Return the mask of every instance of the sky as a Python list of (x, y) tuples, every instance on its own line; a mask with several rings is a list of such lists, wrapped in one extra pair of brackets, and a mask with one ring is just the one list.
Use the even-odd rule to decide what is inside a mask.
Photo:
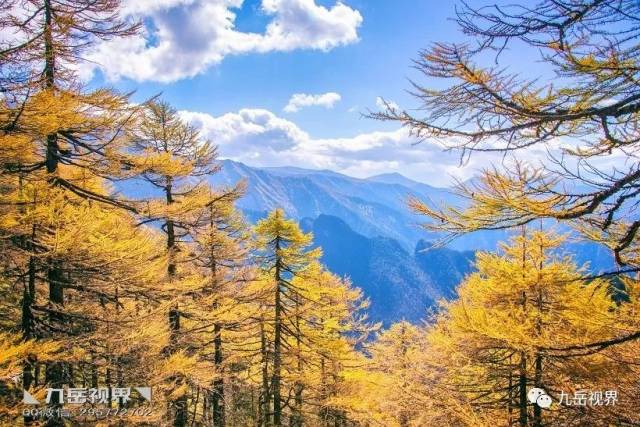
[[(425, 81), (411, 65), (420, 50), (437, 41), (465, 41), (453, 18), (457, 1), (413, 0), (159, 0), (124, 0), (123, 16), (144, 21), (144, 30), (139, 36), (103, 42), (87, 53), (88, 61), (81, 67), (80, 74), (93, 85), (108, 85), (123, 91), (136, 91), (132, 99), (138, 103), (158, 94), (180, 111), (182, 117), (201, 129), (202, 135), (218, 145), (220, 157), (240, 161), (252, 166), (293, 166), (316, 169), (328, 169), (358, 177), (397, 172), (416, 180), (439, 186), (451, 185), (454, 178), (469, 179), (490, 160), (476, 155), (462, 168), (456, 154), (443, 152), (438, 145), (425, 142), (418, 144), (397, 123), (384, 123), (363, 117), (363, 113), (380, 109), (382, 98), (407, 110), (415, 108), (417, 103), (407, 92), (411, 79), (435, 86), (441, 83)], [(528, 59), (518, 52), (511, 52), (511, 63), (524, 65)], [(537, 66), (529, 59), (528, 71)]]

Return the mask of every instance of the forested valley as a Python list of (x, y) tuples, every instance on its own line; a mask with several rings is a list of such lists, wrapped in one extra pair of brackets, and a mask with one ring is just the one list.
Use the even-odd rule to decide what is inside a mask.
[[(220, 169), (217, 148), (160, 96), (134, 103), (131, 94), (85, 84), (76, 73), (84, 51), (97, 40), (126, 38), (140, 30), (140, 24), (119, 18), (119, 0), (8, 0), (0, 2), (0, 31), (17, 36), (3, 40), (0, 49), (0, 425), (275, 426), (640, 426), (640, 301), (637, 204), (640, 199), (640, 121), (640, 7), (635, 0), (545, 0), (532, 10), (526, 5), (478, 10), (461, 3), (456, 23), (474, 44), (437, 43), (420, 53), (415, 65), (425, 77), (447, 82), (437, 90), (415, 81), (412, 90), (421, 108), (407, 112), (390, 103), (369, 118), (403, 124), (426, 144), (436, 139), (465, 158), (479, 151), (500, 151), (511, 161), (487, 167), (473, 183), (460, 183), (456, 191), (470, 203), (463, 208), (410, 200), (411, 208), (423, 215), (426, 228), (444, 235), (441, 244), (460, 235), (481, 230), (512, 230), (512, 237), (496, 251), (477, 252), (473, 271), (457, 285), (455, 298), (440, 301), (418, 324), (401, 321), (386, 328), (367, 319), (367, 298), (349, 278), (337, 276), (323, 266), (312, 236), (278, 208), (252, 225), (235, 206), (245, 186), (211, 186), (206, 179)], [(522, 79), (505, 71), (499, 51), (514, 42), (534, 47), (558, 76), (553, 82)], [(576, 238), (601, 244), (613, 254), (618, 268), (595, 275), (576, 263), (562, 244)], [(123, 182), (137, 182), (151, 189), (149, 198), (126, 197), (118, 190)], [(521, 152), (545, 145), (549, 158), (541, 165), (518, 158)], [(24, 409), (26, 393), (52, 412), (43, 416)], [(550, 406), (535, 403), (528, 391), (542, 388), (553, 401)], [(598, 161), (614, 152), (619, 160), (611, 168)], [(554, 232), (554, 224), (569, 225), (573, 233)], [(135, 391), (138, 386), (152, 389), (151, 399)], [(479, 65), (488, 53), (492, 58), (488, 67)]]

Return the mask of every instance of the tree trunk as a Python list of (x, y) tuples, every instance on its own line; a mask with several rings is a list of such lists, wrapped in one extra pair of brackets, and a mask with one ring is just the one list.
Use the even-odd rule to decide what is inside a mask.
[[(216, 322), (214, 325), (214, 362), (218, 376), (214, 381), (212, 397), (212, 407), (213, 423), (214, 427), (225, 427), (224, 382), (222, 362), (223, 364), (222, 335), (221, 336), (222, 329), (220, 323)], [(215, 250), (213, 243), (214, 232), (215, 228), (214, 217), (213, 204), (211, 204), (210, 219), (210, 233), (212, 240), (210, 250), (210, 269), (212, 289), (213, 294), (219, 292), (217, 276), (217, 266)], [(218, 308), (217, 295), (214, 301), (214, 311)]]
[(55, 260), (50, 260), (47, 275), (47, 279), (49, 286), (49, 301), (55, 306), (51, 308), (55, 311), (50, 313), (50, 321), (53, 323), (63, 321), (63, 315), (59, 312), (64, 303), (64, 290), (63, 283), (64, 281), (62, 268), (60, 262)]
[[(212, 404), (214, 427), (225, 427), (224, 387), (224, 379), (220, 377), (214, 381), (213, 400)], [(214, 326), (214, 332), (215, 336), (214, 341), (214, 362), (219, 373), (221, 376), (223, 358), (222, 351), (221, 327), (217, 322)]]
[[(303, 391), (303, 385), (300, 381), (296, 381), (294, 388), (294, 413), (292, 419), (292, 427), (302, 427), (303, 423), (302, 415)], [(303, 365), (301, 351), (300, 324), (299, 306), (300, 302), (296, 296), (296, 329), (297, 337), (296, 335), (297, 357), (297, 369), (298, 375), (302, 375)]]
[(513, 423), (513, 403), (514, 399), (513, 396), (514, 392), (513, 375), (513, 367), (512, 354), (509, 357), (509, 363), (508, 386), (508, 426), (511, 427)]
[[(324, 426), (329, 427), (330, 409), (326, 406), (328, 397), (328, 388), (325, 367), (325, 357), (321, 355), (320, 366), (320, 391), (321, 407), (319, 416)], [(321, 323), (324, 321), (321, 319)]]
[[(537, 311), (536, 328), (536, 335), (540, 336), (542, 332), (542, 321), (543, 295), (541, 285), (541, 272), (543, 268), (543, 261), (541, 258), (538, 268), (537, 290), (536, 307)], [(535, 362), (534, 383), (536, 388), (543, 388), (542, 379), (542, 366), (543, 362), (542, 355), (538, 353), (535, 356)], [(533, 427), (542, 427), (542, 408), (536, 404), (533, 407)], [(541, 230), (542, 232), (542, 223), (540, 223)], [(540, 249), (542, 254), (543, 247), (541, 247)]]
[[(34, 248), (34, 244), (36, 233), (36, 225), (33, 223), (32, 228), (31, 236), (23, 241), (22, 245), (24, 249), (31, 253), (28, 263), (27, 282), (24, 287), (23, 293), (22, 310), (22, 327), (23, 339), (27, 340), (35, 338), (35, 319), (33, 314), (32, 307), (35, 301), (36, 264), (36, 259), (33, 254)], [(20, 180), (20, 187), (22, 193), (22, 180)], [(36, 199), (34, 195), (34, 204), (36, 203)]]
[(280, 239), (276, 237), (276, 255), (275, 278), (275, 308), (274, 331), (274, 356), (273, 379), (273, 401), (274, 405), (273, 414), (274, 426), (278, 427), (282, 427), (281, 389), (281, 366), (282, 362), (281, 357), (281, 338), (282, 330), (281, 309), (281, 261), (279, 252), (280, 250)]
[(268, 363), (268, 352), (266, 336), (264, 328), (264, 319), (261, 319), (260, 327), (262, 360), (262, 394), (259, 408), (260, 410), (258, 424), (260, 426), (268, 427), (271, 425), (270, 406), (270, 394)]
[[(59, 262), (50, 260), (50, 264), (47, 273), (47, 280), (49, 284), (49, 301), (54, 304), (51, 309), (55, 311), (50, 312), (49, 319), (52, 324), (57, 324), (62, 328), (63, 317), (59, 311), (64, 304), (63, 287), (63, 275)], [(47, 365), (46, 374), (46, 381), (51, 388), (62, 388), (64, 379), (64, 366), (63, 362), (52, 362)], [(51, 407), (55, 410), (62, 408), (61, 396), (57, 393), (53, 394)], [(60, 418), (53, 416), (47, 422), (47, 427), (62, 426), (63, 424)]]
[[(35, 258), (30, 255), (28, 269), (28, 281), (25, 285), (23, 293), (22, 312), (22, 327), (23, 339), (27, 340), (35, 338), (35, 329), (34, 318), (32, 308), (35, 298), (35, 279), (36, 275), (35, 268)], [(24, 390), (30, 389), (34, 379), (33, 370), (37, 361), (36, 356), (30, 356), (23, 365), (23, 372), (22, 377)], [(33, 419), (30, 415), (23, 418), (25, 426), (32, 423)], [(35, 230), (35, 226), (32, 228)]]
[[(518, 386), (519, 392), (519, 423), (521, 427), (526, 427), (528, 423), (528, 411), (527, 404), (528, 406), (527, 391), (527, 368), (526, 355), (524, 351), (520, 351), (519, 376)], [(526, 267), (526, 228), (524, 225), (522, 228), (522, 274), (524, 280)], [(522, 301), (523, 311), (527, 313), (527, 294), (523, 289), (522, 294)]]
[[(45, 87), (49, 90), (54, 90), (55, 86), (55, 62), (54, 47), (52, 31), (52, 12), (50, 0), (44, 0), (45, 18), (44, 29), (45, 59), (45, 67), (44, 71), (45, 79)], [(56, 173), (58, 168), (58, 162), (59, 150), (56, 133), (47, 135), (47, 146), (45, 163), (47, 172), (50, 174)]]
[[(45, 54), (45, 67), (44, 71), (46, 88), (50, 90), (54, 90), (55, 84), (55, 75), (54, 48), (52, 30), (52, 10), (50, 0), (44, 0), (45, 18), (44, 32)], [(62, 272), (61, 265), (55, 261), (50, 261), (50, 265), (47, 273), (47, 277), (49, 285), (49, 301), (56, 305), (62, 306), (64, 302), (64, 289), (62, 285)], [(49, 182), (56, 183), (53, 175), (57, 173), (58, 165), (59, 150), (56, 133), (47, 135), (46, 155), (45, 162), (47, 172), (52, 175), (49, 178)], [(46, 380), (52, 388), (58, 388), (62, 387), (63, 375), (63, 366), (61, 362), (53, 362), (47, 366), (46, 373)], [(64, 425), (59, 417), (50, 417), (45, 425), (52, 427)], [(62, 316), (57, 313), (51, 313), (50, 317), (50, 321), (54, 323), (62, 321)], [(53, 407), (57, 409), (61, 407), (61, 402), (58, 401), (59, 397), (59, 393), (55, 393)]]
[[(535, 360), (535, 387), (542, 388), (542, 355), (536, 355)], [(542, 408), (537, 404), (533, 406), (534, 410), (533, 415), (533, 427), (543, 427), (542, 420)]]
[(112, 386), (111, 374), (111, 370), (110, 366), (109, 366), (111, 362), (110, 357), (107, 364), (107, 365), (105, 377), (105, 384), (108, 389), (108, 400), (107, 404), (109, 408), (111, 408), (112, 394), (111, 395), (112, 391), (111, 384)]
[[(174, 222), (171, 218), (167, 218), (165, 224), (166, 228), (167, 240), (168, 262), (167, 272), (171, 279), (176, 273), (175, 256), (175, 242), (176, 244)], [(173, 181), (171, 177), (167, 176), (166, 178), (165, 194), (167, 207), (173, 203), (173, 196), (172, 191)]]
[(526, 360), (526, 356), (524, 352), (520, 352), (519, 379), (519, 423), (521, 427), (526, 427), (528, 424), (528, 414), (527, 385)]
[[(167, 218), (165, 222), (167, 237), (168, 264), (167, 271), (170, 282), (176, 274), (175, 252), (176, 240), (174, 224), (173, 220)], [(174, 304), (170, 309), (168, 313), (168, 319), (170, 331), (170, 353), (176, 351), (180, 328), (180, 314), (178, 305)], [(187, 399), (186, 395), (176, 399), (173, 403), (175, 414), (173, 423), (174, 427), (186, 427), (188, 416)], [(172, 177), (166, 177), (166, 184), (165, 188), (166, 204), (169, 205), (173, 203), (172, 186)], [(181, 380), (180, 378), (177, 383), (180, 384)]]

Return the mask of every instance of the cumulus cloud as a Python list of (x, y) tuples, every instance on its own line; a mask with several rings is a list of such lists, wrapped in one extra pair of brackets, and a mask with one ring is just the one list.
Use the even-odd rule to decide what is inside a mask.
[(183, 111), (180, 114), (185, 120), (200, 128), (203, 135), (220, 147), (221, 153), (224, 157), (244, 161), (255, 160), (266, 166), (279, 155), (288, 153), (296, 149), (301, 142), (311, 139), (308, 134), (289, 121), (278, 117), (268, 110), (258, 109), (243, 109), (236, 113), (228, 113), (218, 117), (203, 113)]
[[(221, 157), (243, 162), (253, 166), (295, 166), (312, 169), (328, 169), (356, 177), (363, 178), (382, 173), (399, 172), (408, 177), (433, 185), (445, 187), (454, 184), (456, 179), (463, 181), (478, 175), (481, 170), (495, 166), (512, 165), (513, 156), (494, 152), (475, 152), (461, 164), (460, 153), (455, 151), (446, 151), (435, 141), (426, 141), (416, 144), (417, 140), (409, 135), (405, 128), (387, 131), (366, 132), (349, 136), (330, 138), (315, 138), (293, 122), (264, 109), (243, 109), (219, 116), (198, 112), (180, 111), (182, 118), (200, 128), (202, 135), (218, 145)], [(548, 165), (548, 152), (558, 153), (558, 149), (567, 145), (556, 140), (551, 146), (541, 145), (515, 153), (518, 159), (535, 166)], [(597, 166), (607, 170), (618, 167), (623, 163), (621, 154), (615, 152), (597, 160)]]
[(219, 63), (227, 56), (257, 52), (289, 51), (297, 49), (308, 49), (329, 50), (338, 46), (354, 43), (359, 39), (357, 31), (363, 19), (359, 12), (338, 1), (331, 7), (316, 4), (316, 0), (262, 0), (260, 9), (270, 20), (263, 33), (238, 31), (235, 24), (237, 12), (245, 0), (126, 0), (123, 6), (123, 15), (128, 18), (142, 20), (146, 24), (143, 32), (137, 36), (103, 42), (87, 55), (88, 62), (80, 72), (84, 78), (89, 78), (98, 66), (109, 80), (115, 80), (125, 77), (140, 81), (146, 80), (168, 82), (194, 76)]
[(435, 185), (446, 186), (451, 185), (455, 178), (464, 180), (472, 177), (482, 168), (493, 162), (503, 162), (502, 156), (491, 154), (472, 156), (464, 168), (460, 168), (459, 158), (456, 154), (444, 151), (436, 144), (426, 142), (419, 144), (402, 128), (392, 131), (369, 132), (338, 138), (315, 138), (292, 122), (264, 109), (243, 109), (239, 111), (217, 116), (199, 112), (181, 111), (181, 116), (201, 129), (203, 135), (219, 146), (221, 157), (243, 162), (253, 166), (296, 166), (313, 169), (329, 169), (362, 178), (381, 173), (398, 172), (415, 179)]
[(392, 101), (384, 99), (381, 97), (377, 97), (376, 100), (376, 106), (381, 110), (387, 110), (387, 108), (391, 108), (393, 110), (400, 110), (400, 108), (398, 104)]
[(332, 108), (337, 102), (341, 100), (341, 96), (337, 93), (333, 92), (329, 92), (323, 94), (313, 95), (301, 93), (294, 94), (290, 99), (288, 103), (284, 108), (284, 111), (290, 113), (297, 112), (304, 107), (315, 106), (321, 106), (328, 109)]

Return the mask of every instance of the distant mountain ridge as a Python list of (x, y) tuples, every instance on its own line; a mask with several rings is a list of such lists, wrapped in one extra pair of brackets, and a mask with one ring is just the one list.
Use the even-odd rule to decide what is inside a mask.
[(371, 303), (368, 313), (371, 320), (380, 321), (387, 326), (391, 323), (402, 319), (417, 322), (425, 318), (429, 309), (440, 299), (454, 297), (455, 287), (464, 276), (472, 271), (472, 264), (475, 257), (473, 252), (459, 252), (444, 248), (426, 250), (427, 244), (417, 247), (414, 254), (409, 253), (394, 239), (383, 237), (369, 238), (355, 232), (343, 221), (335, 216), (321, 215), (315, 219), (305, 219), (300, 223), (304, 231), (314, 233), (314, 245), (322, 247), (323, 253), (321, 260), (328, 269), (336, 274), (349, 277), (354, 284), (361, 288)]
[[(283, 208), (287, 214), (294, 219), (315, 218), (322, 214), (335, 216), (341, 219), (355, 231), (369, 237), (384, 236), (397, 240), (405, 250), (411, 252), (421, 238), (436, 240), (439, 236), (420, 227), (425, 218), (412, 212), (406, 203), (411, 196), (432, 204), (460, 205), (463, 201), (449, 189), (435, 187), (414, 181), (399, 174), (384, 174), (365, 179), (354, 178), (336, 172), (324, 170), (309, 170), (293, 167), (251, 167), (239, 162), (224, 159), (220, 172), (211, 177), (210, 182), (215, 185), (232, 185), (243, 179), (248, 183), (247, 193), (237, 204), (252, 221), (264, 217), (267, 212), (277, 207)], [(449, 246), (453, 249), (495, 249), (496, 242), (504, 238), (504, 233), (479, 232), (459, 238)]]
[[(213, 186), (233, 186), (243, 179), (247, 184), (247, 192), (236, 204), (250, 221), (254, 222), (264, 217), (274, 208), (283, 208), (288, 216), (300, 222), (303, 229), (314, 232), (314, 244), (323, 248), (322, 262), (334, 273), (349, 277), (371, 299), (370, 318), (388, 324), (403, 319), (415, 322), (423, 319), (428, 309), (441, 298), (455, 297), (455, 288), (472, 269), (476, 250), (495, 250), (500, 242), (510, 237), (507, 232), (478, 232), (460, 237), (444, 248), (432, 248), (433, 244), (440, 236), (419, 226), (426, 219), (410, 211), (406, 202), (411, 196), (430, 204), (464, 205), (464, 201), (449, 190), (414, 181), (398, 173), (384, 174), (361, 179), (326, 170), (310, 170), (294, 167), (253, 167), (225, 159), (219, 172), (208, 178)], [(602, 247), (592, 243), (569, 242), (561, 249), (572, 253), (578, 265), (589, 262), (589, 270), (595, 272), (608, 271), (613, 268), (612, 256)], [(122, 182), (118, 189), (131, 197), (146, 197), (150, 190), (140, 182)]]

